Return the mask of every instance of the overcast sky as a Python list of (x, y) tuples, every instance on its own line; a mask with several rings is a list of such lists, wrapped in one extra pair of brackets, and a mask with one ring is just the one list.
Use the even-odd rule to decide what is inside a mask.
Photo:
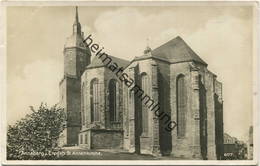
[[(129, 60), (141, 55), (147, 44), (147, 38), (149, 38), (149, 45), (153, 49), (170, 40), (180, 35), (196, 53), (209, 64), (208, 68), (218, 76), (218, 80), (223, 83), (224, 107), (224, 130), (232, 136), (236, 136), (240, 139), (247, 140), (249, 126), (252, 122), (252, 25), (252, 8), (237, 6), (233, 7), (223, 6), (186, 7), (182, 6), (170, 6), (166, 7), (79, 7), (79, 18), (85, 35), (92, 34), (93, 41), (104, 47), (107, 53)], [(59, 98), (59, 82), (63, 75), (63, 50), (66, 39), (72, 32), (72, 25), (74, 21), (75, 13), (75, 7), (9, 7), (7, 11), (7, 49), (8, 93), (7, 118), (9, 124), (13, 124), (17, 120), (30, 112), (29, 105), (37, 106), (42, 102), (46, 102), (50, 105), (57, 103)]]

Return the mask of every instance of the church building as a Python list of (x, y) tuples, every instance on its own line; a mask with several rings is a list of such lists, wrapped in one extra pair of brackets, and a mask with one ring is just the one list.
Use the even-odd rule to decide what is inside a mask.
[(217, 80), (217, 76), (207, 69), (208, 64), (197, 55), (185, 42), (181, 37), (177, 37), (154, 49), (147, 47), (142, 55), (138, 55), (131, 61), (126, 60), (106, 54), (94, 54), (91, 51), (91, 46), (84, 41), (84, 35), (82, 31), (78, 16), (78, 12), (76, 7), (76, 15), (72, 35), (68, 38), (64, 48), (64, 76), (60, 83), (60, 105), (65, 109), (67, 116), (66, 126), (59, 140), (60, 145), (65, 146), (79, 145), (80, 147), (88, 149), (119, 149), (133, 153), (148, 154), (157, 156), (166, 155), (178, 158), (189, 159), (221, 159), (223, 152), (223, 109), (222, 84)]

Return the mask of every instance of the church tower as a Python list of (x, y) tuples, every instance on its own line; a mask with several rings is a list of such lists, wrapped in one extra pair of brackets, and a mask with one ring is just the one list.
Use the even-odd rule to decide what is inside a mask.
[(81, 29), (81, 25), (79, 21), (78, 14), (78, 9), (76, 6), (75, 20), (73, 24), (73, 31), (71, 36), (67, 38), (66, 44), (65, 44), (63, 53), (64, 55), (64, 76), (60, 83), (60, 106), (65, 109), (67, 117), (66, 126), (63, 132), (60, 137), (60, 142), (59, 140), (60, 145), (73, 145), (78, 144), (78, 134), (80, 130), (81, 124), (80, 107), (81, 103), (81, 76), (84, 71), (86, 66), (90, 63), (91, 54), (89, 49), (84, 43), (84, 35)]
[(76, 6), (76, 11), (75, 20), (73, 26), (73, 32), (71, 36), (67, 39), (64, 50), (64, 74), (68, 76), (76, 77), (80, 79), (81, 76), (84, 71), (85, 67), (90, 63), (90, 59), (91, 55), (89, 48), (87, 48), (83, 41), (84, 39), (84, 35), (82, 31), (81, 30), (81, 25), (79, 21), (78, 14), (78, 10)]

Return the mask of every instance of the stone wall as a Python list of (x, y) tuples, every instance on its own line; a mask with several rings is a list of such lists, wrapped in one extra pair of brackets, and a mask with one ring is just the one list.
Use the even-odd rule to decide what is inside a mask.
[(69, 126), (65, 129), (67, 129), (67, 145), (70, 145), (75, 146), (73, 145), (78, 145), (78, 135), (80, 131), (80, 127), (75, 126), (71, 127)]
[(69, 145), (73, 145), (78, 144), (78, 133), (80, 129), (81, 125), (80, 108), (80, 101), (81, 103), (80, 96), (81, 95), (80, 88), (80, 80), (72, 78), (67, 78), (67, 85), (66, 87), (67, 91), (66, 96), (67, 94), (67, 101), (66, 105), (67, 105), (66, 109), (67, 117), (67, 144)]
[(189, 158), (198, 157), (198, 154), (200, 154), (199, 135), (198, 136), (199, 130), (199, 124), (196, 119), (196, 116), (199, 110), (199, 98), (198, 94), (192, 85), (192, 78), (193, 76), (190, 70), (190, 66), (188, 62), (172, 64), (170, 64), (170, 100), (172, 120), (177, 121), (176, 88), (177, 77), (181, 74), (184, 75), (186, 84), (187, 100), (187, 109), (188, 107), (186, 114), (186, 130), (185, 137), (181, 138), (177, 136), (177, 130), (173, 130), (172, 133), (172, 155), (175, 157), (180, 157)]
[(206, 70), (205, 73), (204, 78), (204, 82), (206, 86), (207, 94), (206, 92), (207, 102), (207, 135), (208, 133), (207, 141), (208, 151), (207, 149), (208, 158), (213, 160), (216, 159), (216, 144), (215, 121), (215, 111), (214, 92), (214, 75), (210, 72)]
[[(116, 76), (112, 71), (105, 67), (98, 67), (96, 68), (92, 68), (86, 69), (81, 78), (81, 84), (84, 85), (84, 90), (82, 93), (84, 99), (82, 103), (83, 107), (84, 114), (86, 121), (85, 125), (83, 125), (79, 135), (79, 139), (88, 140), (90, 142), (82, 141), (81, 145), (83, 145), (88, 148), (98, 149), (99, 148), (123, 148), (123, 132), (122, 128), (123, 118), (123, 96), (122, 83)], [(119, 99), (120, 99), (118, 108), (119, 114), (119, 122), (110, 122), (109, 95), (109, 90), (108, 86), (111, 79), (117, 80), (119, 84)], [(90, 95), (90, 84), (93, 79), (98, 79), (98, 91), (99, 101), (98, 108), (100, 111), (100, 122), (91, 122), (91, 118)], [(89, 134), (88, 138), (85, 137)]]
[(87, 129), (85, 130), (80, 132), (79, 137), (79, 145), (82, 147), (89, 149), (119, 149), (123, 148), (123, 130), (117, 130), (99, 129)]
[[(147, 117), (148, 123), (148, 130), (145, 136), (141, 132), (142, 115), (141, 117), (142, 111), (142, 103), (141, 99), (139, 95), (143, 95), (140, 92), (135, 93), (134, 91), (130, 92), (130, 90), (134, 85), (130, 87), (124, 86), (124, 103), (125, 107), (124, 112), (128, 112), (125, 115), (124, 129), (127, 129), (128, 133), (127, 132), (124, 136), (126, 142), (123, 146), (131, 151), (139, 152), (147, 154), (147, 153), (151, 154), (152, 152), (152, 146), (153, 126), (153, 116), (152, 112), (148, 111)], [(147, 59), (149, 60), (142, 60), (141, 63), (139, 61), (134, 63), (134, 65), (130, 65), (125, 71), (128, 73), (129, 77), (130, 78), (134, 80), (137, 85), (141, 87), (141, 74), (145, 73), (148, 75), (148, 79), (151, 85), (151, 78), (152, 72), (151, 63), (151, 59)], [(152, 92), (152, 86), (149, 86), (150, 89), (144, 93), (150, 96), (151, 96)], [(125, 123), (128, 122), (129, 124)]]
[(66, 128), (63, 132), (61, 137), (60, 138), (60, 145), (73, 145), (78, 144), (78, 133), (80, 129), (81, 125), (80, 121), (80, 93), (81, 95), (80, 88), (80, 80), (78, 79), (65, 76), (63, 80), (60, 83), (60, 99), (59, 106), (63, 108), (67, 116), (67, 119)]
[(98, 79), (99, 91), (98, 93), (100, 94), (99, 102), (100, 116), (101, 118), (100, 122), (96, 122), (96, 126), (98, 126), (98, 128), (105, 128), (105, 120), (104, 122), (105, 116), (105, 98), (104, 79), (104, 68), (96, 68), (92, 69), (87, 69), (83, 74), (81, 78), (81, 84), (85, 86), (84, 91), (82, 92), (84, 96), (84, 110), (81, 110), (85, 112), (85, 116), (86, 122), (84, 126), (82, 126), (82, 130), (89, 128), (92, 126), (91, 118), (91, 114), (90, 97), (90, 84), (93, 79)]
[(224, 154), (224, 131), (223, 114), (223, 105), (222, 88), (222, 83), (216, 80), (216, 77), (214, 81), (215, 92), (214, 96), (215, 108), (215, 126), (217, 126), (215, 131), (216, 133), (216, 155), (217, 159), (222, 159)]
[[(66, 82), (66, 78), (65, 77), (60, 81), (59, 86), (59, 107), (64, 109), (65, 113), (67, 109), (67, 97), (66, 93), (67, 95), (67, 90), (66, 86), (67, 86)], [(60, 135), (58, 141), (58, 145), (62, 147), (63, 146), (67, 144), (67, 129), (65, 128)]]
[[(123, 126), (123, 82), (115, 75), (117, 74), (109, 70), (111, 69), (106, 68), (104, 73), (104, 77), (105, 93), (105, 125), (107, 129), (118, 129), (122, 130)], [(119, 89), (118, 96), (119, 101), (117, 109), (118, 112), (119, 110), (119, 121), (117, 122), (111, 122), (110, 119), (109, 99), (109, 84), (112, 79), (116, 80), (117, 81), (119, 85)]]
[(66, 128), (62, 134), (60, 142), (65, 145), (73, 145), (78, 144), (78, 134), (81, 127), (81, 119), (80, 115), (81, 103), (81, 79), (80, 77), (83, 72), (85, 68), (90, 62), (90, 57), (91, 55), (88, 49), (84, 49), (73, 47), (69, 48), (64, 48), (64, 77), (60, 84), (60, 101), (59, 103), (62, 108), (64, 108), (67, 115), (67, 121)]
[[(136, 98), (135, 104), (136, 102), (136, 106), (135, 108), (137, 113), (138, 113), (136, 117), (135, 115), (135, 119), (137, 126), (141, 126), (136, 128), (137, 139), (141, 140), (140, 141), (140, 152), (144, 154), (152, 154), (152, 139), (154, 126), (153, 125), (153, 113), (147, 109), (147, 110), (144, 111), (148, 111), (147, 117), (148, 123), (148, 131), (146, 135), (142, 135), (141, 131), (142, 115), (141, 117), (142, 111), (142, 102), (138, 94), (134, 97)], [(144, 72), (145, 73), (148, 75), (148, 79), (150, 83), (150, 84), (148, 92), (144, 92), (148, 95), (152, 97), (152, 69), (151, 65), (152, 61), (151, 59), (146, 59), (148, 60), (137, 61), (138, 65), (135, 73), (136, 81), (136, 82), (141, 88), (141, 76)]]
[[(84, 83), (84, 91), (82, 92), (84, 96), (84, 107), (83, 105), (84, 110), (81, 110), (86, 114), (81, 115), (85, 115), (86, 121), (86, 125), (82, 126), (82, 129), (91, 128), (91, 121), (90, 116), (91, 118), (90, 105), (90, 83), (94, 78), (98, 79), (99, 89), (99, 97), (100, 95), (99, 102), (99, 108), (101, 112), (101, 119), (99, 123), (98, 121), (98, 126), (99, 124), (100, 128), (113, 129), (122, 129), (123, 113), (123, 101), (122, 103), (123, 97), (122, 82), (118, 79), (116, 75), (107, 68), (105, 67), (98, 67), (100, 68), (87, 69), (82, 76), (82, 80), (81, 82), (82, 86)], [(114, 79), (118, 81), (119, 85), (119, 108), (118, 106), (119, 114), (119, 121), (117, 122), (110, 122), (109, 101), (109, 91), (108, 87), (110, 79)]]
[[(123, 85), (123, 91), (124, 99), (123, 97), (124, 107), (124, 111), (123, 109), (124, 115), (123, 121), (124, 137), (124, 143), (123, 147), (130, 152), (139, 152), (140, 150), (140, 146), (136, 147), (137, 143), (136, 134), (135, 113), (136, 115), (135, 106), (135, 99), (134, 92), (132, 92), (128, 89), (130, 88), (124, 84)], [(137, 65), (138, 64), (134, 62), (128, 66), (124, 71), (129, 77), (135, 81), (135, 74)]]
[(70, 76), (74, 76), (78, 78), (80, 78), (81, 75), (84, 71), (86, 66), (90, 63), (90, 59), (91, 55), (89, 50), (88, 49), (84, 49), (72, 47), (70, 48), (65, 48), (64, 51), (64, 75)]
[[(158, 89), (159, 95), (160, 111), (161, 113), (165, 113), (167, 116), (168, 114), (171, 119), (169, 120), (172, 120), (171, 114), (170, 99), (170, 66), (168, 63), (160, 61), (156, 61), (156, 62), (158, 65)], [(160, 148), (161, 152), (163, 155), (167, 155), (171, 153), (172, 149), (172, 137), (171, 132), (173, 132), (169, 130), (169, 122), (166, 121), (169, 119), (161, 117), (160, 120), (160, 132), (159, 138), (160, 142)], [(176, 128), (172, 129), (175, 130), (176, 130)]]
[(96, 129), (98, 130), (91, 130), (91, 148), (94, 149), (107, 149), (111, 148), (116, 149), (122, 148), (123, 144), (123, 131), (115, 130), (102, 130)]
[(75, 76), (77, 75), (76, 64), (76, 59), (77, 61), (76, 54), (76, 48), (67, 48), (69, 49), (64, 49), (64, 75), (68, 75)]
[[(165, 130), (166, 126), (163, 119), (158, 118), (154, 113), (148, 109), (148, 131), (146, 135), (142, 135), (140, 126), (142, 122), (141, 115), (142, 106), (139, 95), (129, 91), (133, 86), (129, 88), (116, 77), (115, 73), (113, 73), (106, 68), (102, 67), (87, 69), (82, 76), (82, 82), (85, 86), (83, 93), (84, 97), (84, 110), (87, 121), (86, 125), (82, 126), (81, 134), (85, 134), (86, 130), (90, 133), (89, 140), (90, 138), (89, 148), (123, 148), (129, 150), (129, 152), (134, 152), (146, 154), (161, 154), (166, 155), (170, 154), (174, 157), (180, 157), (186, 159), (216, 159), (218, 155), (216, 151), (221, 143), (221, 133), (223, 130), (216, 132), (216, 127), (223, 123), (223, 114), (221, 105), (216, 108), (216, 101), (215, 97), (216, 93), (220, 95), (221, 89), (219, 85), (215, 83), (215, 75), (206, 69), (207, 66), (192, 62), (186, 62), (171, 64), (160, 60), (156, 60), (152, 58), (147, 58), (132, 62), (125, 70), (129, 77), (140, 86), (141, 74), (146, 72), (149, 79), (150, 85), (147, 93), (155, 102), (160, 104), (160, 111), (170, 115), (170, 120), (177, 122), (176, 87), (177, 78), (180, 74), (184, 75), (187, 101), (186, 124), (186, 128), (184, 137), (177, 136), (177, 127), (170, 132)], [(100, 95), (100, 101), (101, 119), (98, 123), (98, 128), (92, 125), (90, 119), (90, 99), (89, 101), (90, 81), (95, 78), (99, 79)], [(120, 85), (119, 91), (120, 106), (120, 119), (118, 124), (111, 124), (109, 116), (109, 95), (108, 86), (110, 79), (116, 79)], [(201, 103), (201, 92), (203, 86), (205, 95), (205, 101)], [(206, 137), (201, 134), (206, 125)], [(204, 111), (200, 112), (203, 106)]]
[(68, 126), (75, 126), (80, 127), (81, 125), (80, 120), (81, 122), (80, 113), (81, 97), (81, 93), (80, 80), (79, 79), (69, 78), (68, 76), (67, 81), (67, 94), (66, 92), (67, 98), (67, 110)]

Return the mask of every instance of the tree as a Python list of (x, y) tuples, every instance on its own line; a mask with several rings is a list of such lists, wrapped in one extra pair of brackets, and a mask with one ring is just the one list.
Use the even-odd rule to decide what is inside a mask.
[(31, 105), (30, 108), (32, 113), (27, 115), (22, 119), (18, 121), (13, 125), (8, 125), (7, 138), (7, 160), (44, 159), (55, 159), (57, 156), (57, 142), (60, 134), (64, 128), (64, 123), (66, 119), (65, 113), (63, 109), (59, 108), (55, 104), (52, 108), (48, 108), (47, 104), (41, 104), (37, 111)]

